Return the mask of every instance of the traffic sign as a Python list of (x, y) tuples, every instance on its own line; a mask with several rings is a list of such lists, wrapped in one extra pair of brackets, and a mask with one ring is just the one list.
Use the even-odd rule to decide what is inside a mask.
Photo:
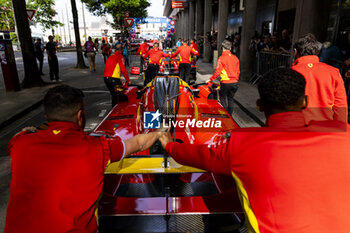
[(124, 21), (125, 19), (125, 24), (127, 27), (131, 27), (134, 23), (134, 19), (132, 18), (125, 18)]
[(170, 31), (171, 34), (174, 34), (175, 32), (175, 28), (171, 28)]
[(33, 18), (36, 11), (37, 10), (31, 9), (27, 9), (26, 11), (28, 19), (31, 20), (33, 19), (31, 18)]
[(174, 26), (175, 25), (175, 21), (173, 20), (171, 20), (170, 23), (171, 26)]
[(128, 18), (129, 16), (129, 12), (125, 12), (124, 14), (124, 18)]

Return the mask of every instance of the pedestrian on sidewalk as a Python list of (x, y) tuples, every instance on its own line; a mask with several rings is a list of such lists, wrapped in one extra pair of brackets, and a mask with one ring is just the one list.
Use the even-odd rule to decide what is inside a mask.
[(145, 86), (157, 76), (159, 69), (159, 65), (161, 64), (162, 58), (163, 57), (170, 57), (170, 55), (165, 53), (161, 50), (159, 50), (159, 46), (158, 42), (155, 42), (152, 49), (146, 53), (145, 58), (149, 57), (149, 64), (147, 67), (144, 83), (144, 87)]
[(123, 56), (125, 61), (125, 65), (128, 67), (130, 66), (129, 63), (129, 52), (130, 46), (128, 40), (124, 40), (123, 45)]
[(37, 130), (33, 127), (27, 127), (12, 138), (8, 145), (8, 152), (11, 157), (11, 167), (12, 175), (10, 195), (5, 224), (5, 233), (18, 233), (23, 232), (30, 233), (45, 232), (50, 233), (77, 232), (97, 232), (98, 228), (97, 219), (97, 211), (98, 201), (102, 192), (105, 168), (109, 162), (118, 161), (133, 153), (147, 149), (164, 133), (158, 132), (138, 135), (128, 140), (123, 140), (117, 136), (111, 138), (90, 136), (83, 131), (85, 124), (85, 118), (83, 98), (83, 91), (66, 85), (60, 85), (49, 90), (44, 98), (44, 105), (45, 115), (48, 121), (48, 130)]
[(198, 56), (199, 56), (199, 52), (190, 46), (188, 46), (188, 40), (184, 38), (182, 46), (179, 47), (176, 51), (171, 57), (173, 58), (177, 56), (179, 54), (180, 63), (179, 66), (179, 74), (180, 78), (186, 82), (188, 85), (190, 80), (191, 64), (191, 59), (192, 61), (191, 55)]
[(145, 59), (144, 57), (148, 51), (149, 49), (149, 45), (147, 44), (147, 40), (144, 40), (144, 41), (139, 47), (136, 53), (136, 54), (140, 54), (140, 72), (141, 74), (144, 70)]
[(94, 41), (94, 44), (96, 52), (98, 52), (99, 48), (99, 41), (97, 37)]
[(350, 210), (350, 152), (349, 148), (350, 140), (349, 125), (338, 121), (322, 121), (306, 123), (302, 111), (307, 105), (307, 96), (305, 96), (305, 80), (301, 74), (290, 69), (281, 68), (267, 74), (258, 84), (260, 98), (257, 102), (257, 107), (267, 116), (266, 127), (244, 128), (232, 131), (210, 145), (205, 145), (174, 142), (170, 133), (160, 138), (163, 147), (179, 164), (198, 168), (211, 172), (233, 176), (247, 219), (248, 232), (290, 232), (307, 233), (311, 232), (324, 233), (334, 232), (341, 233), (347, 233), (350, 226), (349, 216)]
[(111, 51), (111, 47), (108, 41), (105, 42), (107, 43), (103, 43), (102, 46), (101, 51), (102, 49), (102, 54), (104, 58), (104, 63), (106, 63), (107, 58), (111, 55), (112, 49)]
[(111, 94), (112, 100), (112, 107), (114, 107), (117, 103), (121, 101), (123, 97), (122, 92), (117, 90), (123, 90), (123, 85), (121, 79), (121, 73), (122, 73), (126, 81), (125, 85), (128, 86), (128, 85), (130, 81), (128, 73), (125, 67), (124, 56), (123, 58), (122, 51), (123, 49), (121, 44), (117, 44), (119, 45), (116, 45), (116, 52), (107, 59), (105, 66), (103, 77), (104, 77), (104, 81), (107, 87)]
[(43, 53), (45, 48), (44, 47), (40, 38), (39, 37), (34, 45), (34, 48), (35, 56), (39, 62), (39, 69), (40, 75), (44, 75), (43, 71), (43, 67), (44, 53)]
[(183, 45), (182, 38), (178, 38), (178, 41), (176, 43), (176, 48), (178, 48)]
[(93, 42), (91, 37), (88, 37), (88, 41), (86, 42), (84, 46), (87, 56), (88, 59), (90, 72), (94, 72), (96, 71), (95, 66), (95, 54), (96, 54), (95, 50), (95, 46), (94, 42)]
[(294, 45), (294, 50), (296, 59), (291, 68), (303, 75), (306, 80), (306, 87), (305, 92), (309, 97), (309, 103), (308, 108), (303, 111), (307, 122), (314, 120), (339, 120), (344, 122), (348, 122), (347, 107), (347, 98), (344, 83), (338, 69), (319, 61), (318, 55), (321, 49), (322, 44), (318, 42), (314, 35), (308, 34), (299, 39)]
[(220, 89), (219, 93), (221, 105), (225, 108), (230, 115), (232, 115), (233, 111), (234, 100), (234, 96), (239, 86), (238, 84), (240, 71), (239, 63), (239, 59), (235, 55), (231, 53), (232, 43), (225, 39), (222, 43), (222, 47), (223, 51), (220, 57), (217, 62), (217, 66), (215, 72), (207, 82), (210, 82), (216, 79), (220, 76)]
[(63, 81), (59, 79), (59, 69), (58, 60), (56, 55), (57, 51), (56, 43), (52, 40), (54, 39), (52, 35), (48, 37), (49, 41), (47, 43), (45, 48), (48, 56), (49, 70), (50, 68), (49, 74), (50, 72), (50, 79), (52, 82), (57, 81), (55, 82), (61, 81)]

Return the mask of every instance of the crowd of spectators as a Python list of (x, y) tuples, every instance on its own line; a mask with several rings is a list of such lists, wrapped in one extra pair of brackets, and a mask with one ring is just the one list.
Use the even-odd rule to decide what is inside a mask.
[(320, 61), (328, 64), (338, 68), (341, 70), (343, 68), (343, 64), (345, 66), (349, 66), (350, 64), (350, 32), (348, 32), (347, 35), (347, 40), (339, 46), (335, 45), (328, 41), (327, 41), (323, 43), (321, 48), (319, 58), (320, 56)]
[(282, 53), (290, 53), (290, 51), (292, 44), (292, 37), (289, 35), (288, 30), (284, 29), (284, 31), (283, 29), (280, 35), (280, 33), (276, 31), (271, 35), (271, 33), (266, 33), (261, 36), (258, 36), (257, 33), (253, 37), (250, 44), (249, 49), (254, 51), (257, 52), (263, 51), (267, 52)]

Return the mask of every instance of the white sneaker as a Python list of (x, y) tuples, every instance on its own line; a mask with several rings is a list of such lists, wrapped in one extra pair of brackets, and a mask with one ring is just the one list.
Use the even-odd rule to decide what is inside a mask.
[(63, 80), (59, 79), (57, 80), (55, 81), (57, 82), (63, 82)]

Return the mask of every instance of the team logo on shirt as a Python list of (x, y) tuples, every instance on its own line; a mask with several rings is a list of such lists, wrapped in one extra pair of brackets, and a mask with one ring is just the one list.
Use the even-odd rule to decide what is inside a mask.
[(145, 129), (159, 129), (161, 125), (161, 112), (160, 114), (158, 109), (156, 112), (144, 112), (143, 115), (143, 125)]
[(56, 135), (60, 133), (62, 131), (60, 130), (53, 130), (52, 132)]

